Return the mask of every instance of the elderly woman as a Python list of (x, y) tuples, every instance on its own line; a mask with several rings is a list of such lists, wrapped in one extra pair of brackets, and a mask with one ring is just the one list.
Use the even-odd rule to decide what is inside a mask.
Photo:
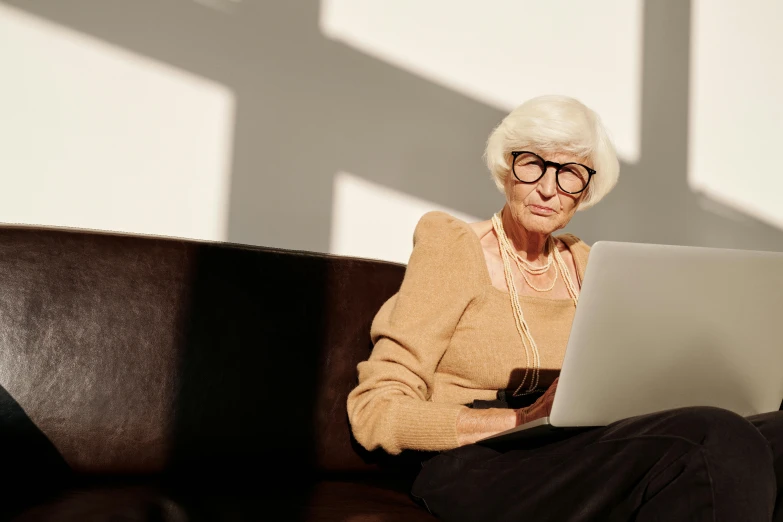
[(528, 101), (510, 113), (489, 136), (485, 159), (497, 187), (506, 195), (506, 206), (489, 220), (470, 225), (440, 211), (423, 216), (414, 232), (414, 247), (401, 288), (378, 312), (370, 331), (375, 346), (370, 359), (358, 365), (359, 383), (348, 397), (348, 412), (355, 438), (367, 449), (381, 448), (394, 455), (404, 450), (439, 452), (424, 464), (411, 493), (434, 514), (448, 521), (521, 520), (758, 521), (783, 518), (783, 507), (775, 510), (778, 486), (783, 484), (783, 418), (776, 412), (747, 419), (722, 409), (702, 407), (685, 408), (632, 418), (567, 436), (500, 450), (473, 443), (481, 439), (549, 414), (590, 249), (574, 235), (552, 235), (567, 225), (576, 212), (597, 204), (616, 184), (620, 168), (613, 146), (597, 115), (577, 100), (550, 95)]

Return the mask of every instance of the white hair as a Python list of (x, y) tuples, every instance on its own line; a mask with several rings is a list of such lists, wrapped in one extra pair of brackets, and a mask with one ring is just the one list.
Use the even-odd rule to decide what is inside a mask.
[(500, 191), (505, 192), (506, 180), (511, 171), (511, 151), (531, 149), (545, 153), (568, 153), (590, 161), (596, 173), (592, 178), (577, 210), (584, 210), (594, 205), (610, 192), (617, 183), (620, 169), (615, 149), (598, 115), (592, 110), (574, 98), (556, 95), (548, 95), (530, 99), (509, 113), (493, 131), (488, 138), (485, 153), (485, 160), (494, 181)]

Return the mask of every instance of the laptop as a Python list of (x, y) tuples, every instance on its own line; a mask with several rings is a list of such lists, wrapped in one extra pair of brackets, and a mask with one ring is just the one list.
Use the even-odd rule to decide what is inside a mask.
[(607, 425), (625, 418), (687, 406), (714, 406), (745, 416), (778, 410), (783, 399), (783, 253), (600, 241), (592, 247), (550, 416), (514, 428), (482, 440), (478, 444), (490, 445)]

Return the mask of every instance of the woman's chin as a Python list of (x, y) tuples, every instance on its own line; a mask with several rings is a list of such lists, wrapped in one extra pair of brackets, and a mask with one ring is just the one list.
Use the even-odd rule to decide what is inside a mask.
[(561, 228), (556, 214), (547, 216), (542, 216), (534, 214), (531, 214), (523, 221), (522, 226), (529, 232), (548, 235)]

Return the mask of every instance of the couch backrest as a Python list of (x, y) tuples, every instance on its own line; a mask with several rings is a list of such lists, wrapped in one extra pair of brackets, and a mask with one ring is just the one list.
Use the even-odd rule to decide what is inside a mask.
[(155, 473), (168, 470), (251, 469), (258, 465), (271, 469), (349, 471), (373, 469), (350, 436), (344, 400), (356, 381), (356, 365), (370, 353), (369, 326), (380, 305), (399, 288), (405, 266), (385, 262), (264, 248), (169, 239), (20, 227), (0, 227), (0, 384), (75, 470), (98, 473)]

